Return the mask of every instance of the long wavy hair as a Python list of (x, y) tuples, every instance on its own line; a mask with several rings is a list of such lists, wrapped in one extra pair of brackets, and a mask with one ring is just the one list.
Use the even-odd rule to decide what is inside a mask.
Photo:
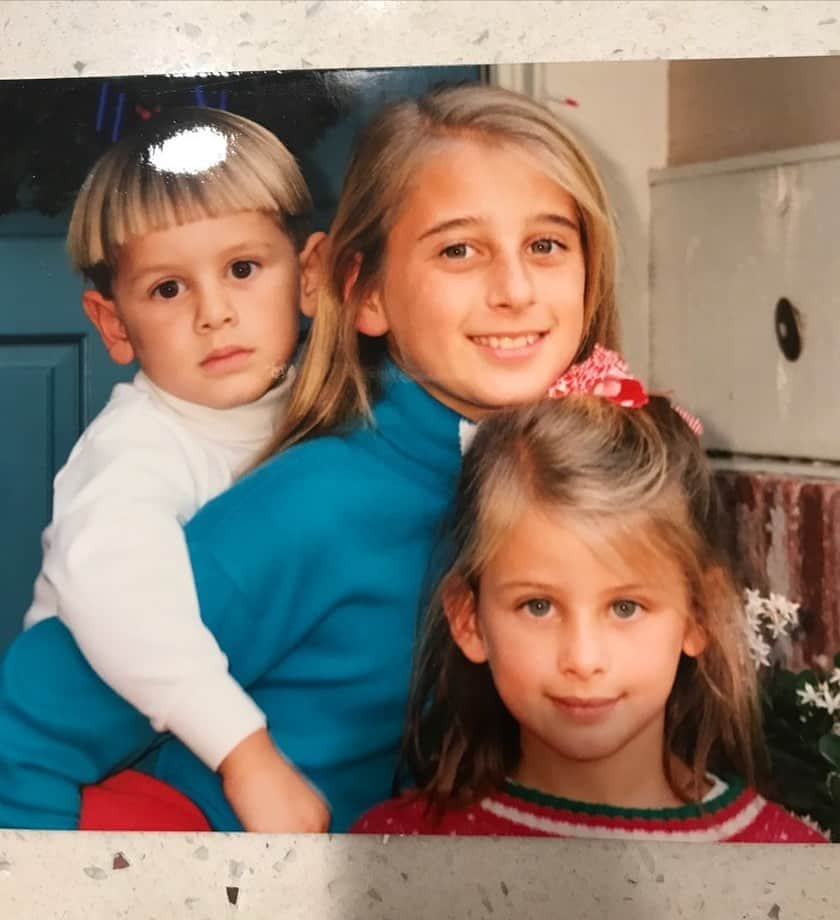
[[(495, 688), (488, 665), (469, 662), (454, 641), (443, 607), (446, 591), (477, 592), (482, 572), (527, 506), (556, 511), (588, 532), (602, 532), (621, 547), (641, 547), (653, 562), (664, 557), (678, 565), (687, 585), (691, 616), (706, 636), (707, 646), (697, 659), (682, 655), (666, 712), (666, 776), (677, 794), (686, 800), (701, 800), (708, 769), (731, 770), (754, 783), (761, 752), (760, 720), (755, 671), (749, 654), (743, 609), (725, 550), (721, 544), (718, 501), (711, 472), (696, 437), (664, 397), (652, 397), (645, 408), (623, 408), (594, 396), (573, 396), (495, 413), (483, 421), (465, 458), (455, 510), (451, 566), (440, 582), (422, 628), (409, 701), (403, 765), (409, 769), (420, 793), (437, 809), (469, 803), (500, 786), (519, 761), (519, 728)], [(683, 789), (672, 774), (672, 755), (690, 766), (692, 781)]]
[(465, 138), (517, 146), (531, 153), (549, 176), (571, 195), (579, 210), (585, 259), (584, 332), (574, 361), (588, 356), (597, 342), (609, 347), (617, 346), (617, 317), (615, 299), (615, 234), (611, 212), (601, 179), (586, 153), (550, 110), (526, 96), (483, 84), (468, 84), (434, 90), (418, 99), (403, 100), (386, 106), (359, 136), (349, 163), (327, 247), (324, 288), (318, 304), (284, 424), (261, 460), (307, 437), (322, 434), (360, 418), (369, 418), (380, 366), (385, 354), (385, 341), (358, 334), (356, 325), (361, 305), (381, 276), (386, 241), (411, 181), (426, 157), (449, 138)]

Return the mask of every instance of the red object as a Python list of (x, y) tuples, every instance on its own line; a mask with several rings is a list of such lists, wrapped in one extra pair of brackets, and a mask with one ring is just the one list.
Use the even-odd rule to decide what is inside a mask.
[[(574, 393), (586, 393), (596, 395), (624, 407), (637, 408), (647, 405), (648, 395), (642, 382), (632, 376), (624, 359), (617, 353), (596, 344), (589, 357), (573, 365), (551, 385), (548, 391), (548, 397), (554, 399)], [(703, 430), (700, 420), (679, 406), (672, 404), (674, 409), (698, 437)]]
[(212, 831), (211, 827), (201, 810), (188, 798), (173, 787), (149, 775), (134, 770), (125, 770), (96, 785), (83, 787), (79, 830), (92, 831)]
[(734, 784), (702, 808), (691, 806), (660, 810), (611, 808), (548, 797), (509, 783), (504, 790), (491, 795), (469, 807), (448, 811), (439, 820), (427, 812), (425, 800), (407, 797), (382, 803), (364, 815), (352, 829), (353, 833), (394, 835), (529, 836), (649, 841), (783, 843), (827, 843), (825, 836), (779, 806), (766, 801), (753, 790)]
[(155, 114), (161, 111), (159, 104), (153, 107), (155, 108), (149, 109), (142, 105), (139, 104), (135, 106), (136, 113), (144, 120), (148, 120)]

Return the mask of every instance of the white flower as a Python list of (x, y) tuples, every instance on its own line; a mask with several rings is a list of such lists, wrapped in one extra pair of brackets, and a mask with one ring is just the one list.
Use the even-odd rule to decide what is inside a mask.
[(800, 704), (805, 705), (818, 706), (820, 697), (818, 695), (816, 687), (812, 684), (807, 684), (805, 687), (797, 689), (796, 693), (799, 700)]
[(833, 691), (828, 681), (821, 681), (815, 685), (809, 684), (797, 690), (797, 694), (800, 704), (825, 711), (830, 715), (840, 712), (840, 690)]
[(769, 666), (774, 643), (791, 632), (799, 624), (799, 611), (800, 605), (789, 600), (781, 594), (772, 593), (767, 597), (762, 596), (758, 590), (746, 588), (744, 592), (744, 609), (749, 648), (756, 667)]
[(749, 651), (756, 667), (762, 666), (766, 667), (770, 665), (770, 657), (771, 647), (765, 640), (761, 632), (757, 630), (749, 629), (747, 635)]
[(764, 601), (760, 593), (754, 589), (747, 588), (744, 590), (745, 608), (748, 614), (753, 613), (759, 616), (763, 609)]
[(828, 683), (833, 684), (840, 686), (840, 668), (834, 668), (828, 678)]
[(764, 607), (764, 618), (772, 637), (776, 639), (790, 632), (799, 624), (799, 604), (790, 601), (780, 594), (771, 593)]

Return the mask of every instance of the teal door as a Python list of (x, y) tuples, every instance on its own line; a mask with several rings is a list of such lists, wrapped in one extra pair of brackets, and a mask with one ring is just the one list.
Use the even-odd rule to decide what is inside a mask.
[[(41, 563), (40, 535), (52, 514), (52, 481), (84, 428), (103, 407), (115, 383), (131, 378), (136, 368), (114, 366), (80, 308), (82, 281), (72, 274), (63, 248), (68, 216), (48, 217), (29, 211), (9, 210), (20, 186), (34, 179), (40, 208), (48, 213), (73, 197), (78, 181), (117, 126), (117, 114), (100, 103), (115, 103), (119, 114), (132, 111), (129, 97), (167, 106), (176, 91), (182, 93), (175, 105), (205, 101), (265, 121), (297, 154), (314, 195), (317, 227), (327, 229), (336, 202), (346, 162), (355, 134), (373, 111), (389, 98), (420, 94), (437, 82), (479, 81), (483, 75), (477, 66), (329, 72), (329, 94), (335, 93), (329, 124), (300, 138), (300, 119), (310, 111), (306, 85), (277, 83), (277, 75), (233, 75), (202, 89), (195, 79), (129, 78), (107, 92), (99, 80), (26, 81), (0, 82), (0, 117), (17, 128), (0, 134), (0, 213), (0, 311), (0, 653), (19, 629), (31, 600), (33, 583)], [(30, 138), (31, 148), (19, 142), (20, 137)]]
[(65, 220), (18, 212), (0, 217), (0, 352), (0, 485), (2, 521), (0, 528), (0, 585), (3, 589), (0, 610), (0, 649), (16, 634), (32, 597), (32, 586), (40, 565), (40, 533), (52, 514), (52, 481), (87, 422), (102, 408), (114, 383), (131, 377), (132, 369), (113, 365), (82, 311), (80, 301), (82, 282), (71, 273), (64, 251)]

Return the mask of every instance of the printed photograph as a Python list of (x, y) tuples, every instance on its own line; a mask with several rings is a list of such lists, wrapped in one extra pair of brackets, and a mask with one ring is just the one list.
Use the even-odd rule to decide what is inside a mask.
[(840, 841), (840, 406), (831, 378), (840, 354), (840, 101), (840, 57), (528, 64), (0, 81), (0, 414), (5, 432), (0, 459), (0, 828), (490, 835), (774, 843)]

